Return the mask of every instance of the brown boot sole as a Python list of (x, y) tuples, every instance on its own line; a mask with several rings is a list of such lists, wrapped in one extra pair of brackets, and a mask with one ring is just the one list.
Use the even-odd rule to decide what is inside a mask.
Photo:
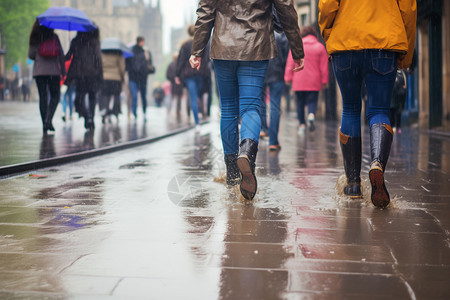
[(378, 169), (371, 169), (369, 173), (369, 177), (372, 187), (371, 200), (373, 204), (377, 207), (382, 208), (384, 208), (388, 206), (390, 202), (390, 197), (385, 185), (384, 180), (384, 174), (382, 170)]
[(253, 175), (249, 159), (245, 156), (240, 156), (237, 160), (237, 164), (242, 176), (242, 178), (240, 184), (240, 189), (242, 196), (248, 200), (252, 200), (254, 197), (256, 193), (257, 184), (256, 177)]

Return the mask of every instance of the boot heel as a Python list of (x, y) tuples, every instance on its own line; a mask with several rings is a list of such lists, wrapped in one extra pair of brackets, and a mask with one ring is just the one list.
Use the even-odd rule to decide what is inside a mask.
[(257, 187), (257, 182), (256, 178), (253, 173), (250, 161), (247, 156), (240, 156), (237, 160), (237, 164), (242, 176), (240, 187), (241, 194), (248, 200), (252, 200), (254, 197), (256, 193)]
[(381, 166), (380, 167), (378, 162), (371, 167), (369, 173), (369, 177), (372, 187), (371, 200), (374, 205), (379, 208), (384, 208), (388, 206), (390, 202), (390, 197), (384, 182), (384, 173)]

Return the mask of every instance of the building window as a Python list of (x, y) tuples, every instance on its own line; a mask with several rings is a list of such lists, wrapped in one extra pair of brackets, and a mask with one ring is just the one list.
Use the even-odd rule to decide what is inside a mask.
[(307, 24), (307, 14), (301, 14), (301, 26), (306, 26)]

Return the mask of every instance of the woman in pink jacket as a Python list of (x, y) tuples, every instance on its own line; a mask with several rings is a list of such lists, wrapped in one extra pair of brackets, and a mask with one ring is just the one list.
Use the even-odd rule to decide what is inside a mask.
[(285, 79), (286, 83), (292, 82), (292, 90), (295, 91), (297, 102), (297, 112), (300, 125), (299, 129), (299, 133), (303, 133), (306, 127), (305, 116), (305, 105), (308, 105), (308, 118), (311, 132), (315, 129), (314, 123), (319, 91), (327, 87), (329, 74), (328, 67), (328, 55), (326, 51), (325, 46), (318, 41), (315, 29), (310, 26), (302, 28), (302, 37), (305, 54), (305, 66), (302, 72), (293, 72), (294, 62), (291, 53), (289, 54), (285, 70)]

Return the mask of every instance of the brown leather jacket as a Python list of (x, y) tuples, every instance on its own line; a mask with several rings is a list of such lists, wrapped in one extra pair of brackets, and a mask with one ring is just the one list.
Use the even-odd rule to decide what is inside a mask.
[(215, 59), (252, 61), (272, 59), (277, 56), (277, 48), (273, 32), (273, 25), (272, 4), (274, 4), (285, 33), (288, 39), (294, 60), (304, 57), (303, 47), (296, 10), (293, 5), (293, 0), (210, 0), (200, 0), (197, 12), (197, 19), (195, 27), (194, 41), (191, 54), (195, 56), (202, 56), (211, 34), (212, 27), (214, 27), (211, 45), (210, 58)]

